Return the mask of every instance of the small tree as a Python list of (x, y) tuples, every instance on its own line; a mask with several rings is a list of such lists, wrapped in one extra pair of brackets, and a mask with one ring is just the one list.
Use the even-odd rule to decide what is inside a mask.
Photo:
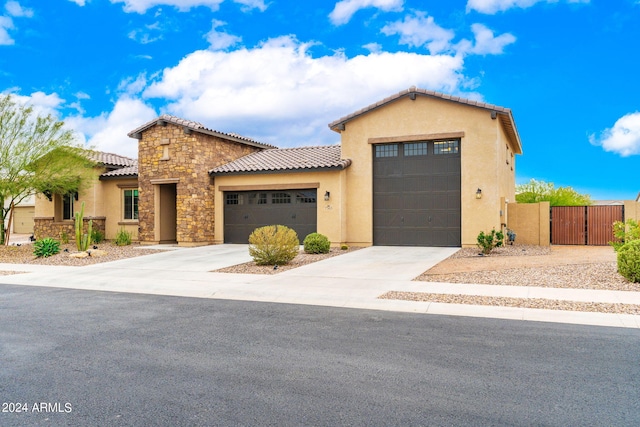
[(73, 133), (63, 127), (64, 123), (55, 119), (50, 115), (44, 116), (36, 114), (32, 107), (20, 104), (10, 95), (0, 95), (0, 244), (8, 244), (8, 232), (5, 228), (5, 220), (12, 217), (13, 207), (35, 192), (42, 192), (46, 194), (64, 194), (78, 191), (90, 175), (92, 163), (83, 153), (82, 149), (75, 143)]
[(519, 203), (536, 203), (544, 201), (548, 201), (551, 206), (583, 206), (592, 204), (591, 197), (587, 194), (580, 194), (571, 187), (563, 187), (555, 188), (554, 184), (531, 179), (529, 183), (516, 185), (516, 201)]

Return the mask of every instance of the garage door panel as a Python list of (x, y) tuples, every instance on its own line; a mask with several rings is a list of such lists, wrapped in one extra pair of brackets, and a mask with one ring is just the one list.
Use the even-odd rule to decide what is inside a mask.
[[(415, 143), (399, 144), (397, 156), (376, 158), (376, 152), (374, 147), (373, 188), (374, 222), (373, 226), (374, 244), (383, 245), (452, 246), (459, 246), (461, 241), (460, 160), (460, 153), (434, 155), (433, 142), (426, 142), (429, 146), (427, 155), (416, 155)], [(385, 175), (393, 171), (393, 176)], [(415, 155), (404, 155), (411, 152)]]
[(374, 216), (375, 222), (374, 227), (384, 228), (387, 227), (396, 227), (402, 225), (402, 218), (400, 210), (387, 210), (375, 211), (374, 209)]
[[(233, 192), (225, 193), (224, 218), (224, 243), (247, 243), (249, 235), (257, 228), (268, 225), (285, 225), (295, 230), (301, 242), (307, 234), (317, 231), (317, 189), (305, 189), (292, 191), (251, 192)], [(229, 204), (230, 201), (238, 200), (238, 204)], [(227, 195), (235, 195), (227, 200)]]

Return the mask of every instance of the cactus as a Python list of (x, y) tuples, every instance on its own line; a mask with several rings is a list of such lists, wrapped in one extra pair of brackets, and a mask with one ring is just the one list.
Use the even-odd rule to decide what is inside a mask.
[(85, 203), (82, 201), (81, 210), (75, 214), (75, 232), (77, 251), (86, 251), (91, 244), (92, 230), (92, 220), (89, 220), (87, 233), (83, 233), (83, 229), (84, 207)]

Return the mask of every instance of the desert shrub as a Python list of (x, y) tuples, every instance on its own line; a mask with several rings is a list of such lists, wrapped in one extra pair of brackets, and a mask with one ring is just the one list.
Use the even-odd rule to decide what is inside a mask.
[(121, 229), (120, 229), (116, 235), (115, 242), (116, 245), (121, 246), (130, 245), (132, 241), (131, 235), (132, 234), (123, 228)]
[(88, 222), (88, 226), (87, 233), (83, 233), (84, 213), (84, 209), (85, 203), (82, 201), (81, 210), (75, 214), (75, 234), (77, 250), (80, 251), (86, 251), (92, 243), (91, 239), (93, 234), (92, 227), (93, 222), (90, 219)]
[(326, 236), (318, 233), (311, 233), (304, 238), (303, 244), (305, 253), (314, 254), (328, 253), (330, 250), (330, 242)]
[(249, 254), (253, 258), (257, 265), (283, 265), (289, 263), (298, 253), (300, 244), (296, 232), (288, 227), (281, 225), (272, 225), (261, 227), (254, 230), (249, 237)]
[(631, 282), (640, 283), (640, 240), (632, 240), (619, 248), (617, 252), (617, 260), (618, 272), (624, 277)]
[(98, 244), (103, 242), (105, 237), (104, 233), (101, 230), (97, 229), (93, 229), (92, 232), (91, 237), (91, 241), (94, 243)]
[(61, 231), (60, 235), (60, 239), (63, 245), (64, 244), (68, 244), (69, 242), (69, 236), (67, 232), (65, 231)]
[(477, 237), (477, 246), (482, 249), (482, 254), (488, 254), (496, 247), (502, 247), (504, 240), (504, 235), (501, 230), (497, 232), (494, 228), (490, 233), (485, 233), (482, 230)]
[(342, 244), (340, 248), (342, 249), (340, 250), (348, 250), (349, 248), (347, 244)]
[(614, 241), (608, 242), (614, 249), (617, 252), (624, 244), (634, 240), (640, 240), (640, 225), (635, 219), (629, 219), (625, 222), (617, 221), (613, 223), (613, 227)]
[(48, 257), (60, 253), (60, 242), (52, 238), (46, 237), (35, 241), (33, 254), (38, 258), (43, 257)]

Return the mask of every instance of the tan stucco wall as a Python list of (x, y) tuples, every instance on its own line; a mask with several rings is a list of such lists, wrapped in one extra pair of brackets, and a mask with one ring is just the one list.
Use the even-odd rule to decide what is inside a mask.
[[(345, 212), (346, 197), (344, 193), (345, 181), (345, 171), (337, 170), (333, 171), (296, 173), (215, 176), (214, 181), (216, 189), (215, 196), (215, 243), (224, 243), (224, 198), (220, 187), (240, 187), (233, 191), (248, 191), (259, 189), (258, 185), (277, 186), (277, 189), (298, 188), (292, 186), (302, 184), (319, 184), (317, 191), (317, 232), (326, 235), (332, 244), (349, 243), (346, 239), (346, 230), (347, 224)], [(324, 201), (324, 195), (326, 191), (330, 191), (330, 201)], [(300, 236), (301, 240), (305, 236)]]
[(138, 184), (137, 179), (111, 179), (100, 182), (101, 191), (104, 197), (103, 202), (104, 210), (106, 218), (105, 229), (105, 234), (107, 239), (115, 239), (118, 232), (121, 228), (127, 231), (131, 234), (133, 240), (138, 240), (138, 220), (124, 220), (124, 190), (131, 189), (137, 189)]
[(624, 201), (624, 212), (625, 220), (629, 219), (633, 219), (640, 222), (640, 203), (632, 200)]
[[(500, 210), (505, 208), (500, 199), (513, 201), (515, 192), (515, 166), (507, 165), (505, 145), (509, 144), (499, 119), (491, 119), (491, 111), (467, 105), (434, 98), (418, 96), (414, 101), (405, 97), (346, 122), (346, 129), (341, 132), (342, 157), (351, 159), (353, 163), (346, 171), (347, 182), (346, 191), (349, 195), (346, 209), (348, 226), (347, 241), (354, 244), (371, 245), (373, 238), (373, 219), (372, 146), (368, 143), (370, 138), (395, 137), (403, 136), (409, 138), (419, 135), (464, 132), (460, 145), (461, 161), (461, 182), (462, 246), (475, 246), (478, 232), (501, 228)], [(482, 189), (482, 199), (476, 199), (477, 188)]]
[[(84, 187), (79, 193), (78, 200), (74, 200), (74, 212), (80, 212), (83, 202), (85, 203), (84, 214), (85, 217), (104, 217), (106, 213), (105, 211), (103, 187), (100, 185), (99, 176), (107, 170), (103, 168), (95, 168), (92, 180), (84, 183)], [(55, 208), (54, 197), (50, 202), (43, 194), (39, 193), (35, 195), (35, 218), (53, 218), (55, 215)]]
[(516, 238), (515, 243), (520, 244), (546, 246), (550, 246), (550, 206), (549, 202), (541, 202), (528, 204), (508, 203), (507, 226), (516, 233)]

